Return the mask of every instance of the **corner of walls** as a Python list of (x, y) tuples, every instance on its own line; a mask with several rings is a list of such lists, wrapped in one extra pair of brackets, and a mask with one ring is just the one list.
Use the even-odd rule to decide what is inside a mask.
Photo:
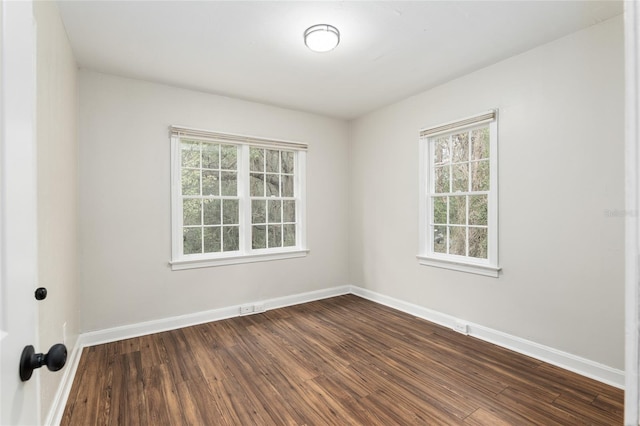
[[(355, 193), (354, 188), (354, 168), (351, 166), (348, 169), (348, 173), (347, 177), (348, 181), (347, 190), (347, 215), (348, 231), (347, 235), (348, 243), (348, 248), (347, 252), (348, 258), (348, 282), (356, 282), (354, 262), (355, 264), (355, 236), (353, 231), (354, 215), (354, 202), (353, 197)], [(347, 122), (347, 160), (349, 165), (353, 165), (354, 161), (353, 132), (353, 128), (355, 119), (352, 119)]]

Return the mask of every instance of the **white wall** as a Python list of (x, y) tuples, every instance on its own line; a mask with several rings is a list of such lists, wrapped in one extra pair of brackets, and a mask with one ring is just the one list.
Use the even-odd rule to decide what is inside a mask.
[[(218, 308), (348, 284), (347, 179), (348, 125), (342, 121), (249, 102), (81, 70), (80, 75), (80, 234), (81, 238), (80, 269), (83, 332)], [(306, 258), (179, 271), (170, 271), (170, 151), (168, 128), (171, 123), (216, 131), (299, 141), (309, 143), (307, 194), (307, 237), (310, 253)]]
[[(350, 164), (350, 283), (570, 353), (623, 370), (624, 341), (623, 302), (624, 218), (607, 215), (607, 211), (624, 210), (623, 65), (623, 22), (618, 17), (450, 82), (353, 121), (351, 129)], [(504, 272), (498, 279), (418, 265), (415, 257), (418, 249), (418, 133), (421, 128), (467, 116), (493, 108), (499, 108), (499, 129), (500, 263)]]
[[(46, 299), (38, 303), (39, 311), (39, 342), (34, 345), (39, 352), (47, 352), (51, 345), (63, 342), (63, 324), (67, 323), (67, 344), (70, 354), (79, 332), (78, 236), (77, 149), (77, 67), (55, 2), (34, 2), (34, 13), (37, 24), (37, 117), (38, 229), (38, 269), (39, 285), (47, 288), (49, 293)], [(52, 373), (43, 368), (39, 373), (41, 382), (41, 418), (46, 418), (63, 375), (62, 372)]]

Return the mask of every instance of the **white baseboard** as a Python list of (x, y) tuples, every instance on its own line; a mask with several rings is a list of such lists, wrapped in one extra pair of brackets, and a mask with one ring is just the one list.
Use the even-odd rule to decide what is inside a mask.
[[(204, 323), (226, 319), (239, 316), (240, 305), (233, 306), (155, 320), (84, 333), (79, 338), (82, 347), (106, 343), (176, 329)], [(259, 301), (248, 302), (256, 304), (260, 303), (264, 305), (265, 310), (269, 310), (314, 301), (350, 293), (350, 286), (341, 286), (293, 295), (280, 297)]]
[[(60, 423), (78, 365), (82, 349), (86, 347), (190, 326), (240, 316), (240, 305), (228, 307), (128, 325), (84, 333), (79, 336), (70, 357), (60, 386), (45, 424), (56, 425)], [(597, 380), (618, 388), (624, 388), (625, 379), (623, 371), (546, 346), (476, 324), (464, 321), (468, 326), (469, 335), (494, 344)], [(352, 294), (452, 329), (459, 320), (458, 318), (356, 286), (341, 286), (293, 295), (252, 302), (262, 304), (266, 311), (347, 294)]]
[(613, 368), (581, 357), (511, 335), (480, 325), (461, 320), (455, 317), (368, 290), (355, 286), (351, 286), (349, 291), (353, 294), (449, 328), (454, 329), (456, 322), (462, 322), (468, 325), (468, 335), (497, 345), (531, 357), (610, 385), (624, 390), (625, 380), (624, 371)]
[(66, 362), (66, 368), (63, 368), (61, 382), (57, 390), (50, 410), (44, 424), (48, 426), (59, 425), (62, 419), (67, 400), (71, 390), (80, 359), (82, 350), (83, 349), (78, 343), (79, 339), (76, 339), (75, 343), (72, 347), (71, 353)]

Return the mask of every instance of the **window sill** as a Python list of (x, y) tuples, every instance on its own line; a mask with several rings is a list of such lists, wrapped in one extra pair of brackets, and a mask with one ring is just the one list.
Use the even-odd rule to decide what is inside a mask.
[(308, 249), (297, 249), (292, 251), (274, 252), (257, 254), (237, 255), (214, 258), (181, 260), (169, 261), (172, 271), (181, 270), (239, 264), (278, 260), (305, 257), (309, 251)]
[(422, 255), (418, 255), (417, 258), (421, 265), (430, 266), (464, 272), (497, 278), (501, 269), (502, 268), (490, 265), (473, 263), (459, 262), (446, 259), (436, 258)]

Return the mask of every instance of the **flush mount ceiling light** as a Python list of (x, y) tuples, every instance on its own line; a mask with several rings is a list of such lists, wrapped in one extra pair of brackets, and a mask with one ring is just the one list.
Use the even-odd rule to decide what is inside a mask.
[(325, 24), (319, 24), (309, 27), (304, 33), (304, 38), (306, 46), (313, 51), (318, 52), (326, 52), (334, 49), (339, 44), (340, 36), (338, 29), (333, 26)]

